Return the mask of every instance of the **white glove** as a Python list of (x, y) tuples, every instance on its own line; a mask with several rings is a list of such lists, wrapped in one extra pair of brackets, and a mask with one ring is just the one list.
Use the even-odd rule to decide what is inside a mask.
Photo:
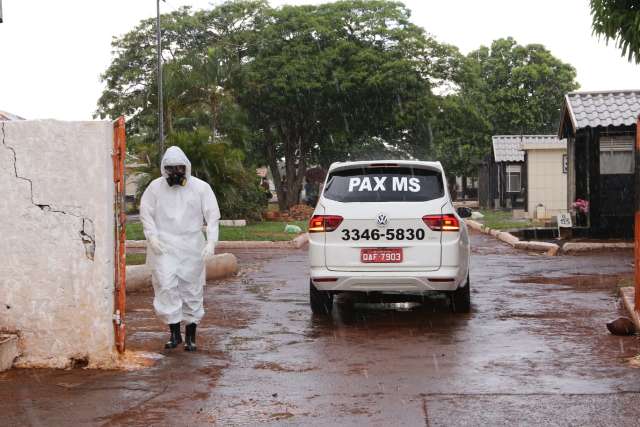
[(160, 255), (164, 254), (167, 250), (166, 246), (157, 238), (155, 237), (151, 237), (151, 238), (147, 240), (148, 245), (151, 249), (156, 255)]
[(215, 242), (213, 241), (207, 241), (206, 245), (205, 246), (202, 251), (202, 257), (206, 259), (207, 258), (215, 254)]

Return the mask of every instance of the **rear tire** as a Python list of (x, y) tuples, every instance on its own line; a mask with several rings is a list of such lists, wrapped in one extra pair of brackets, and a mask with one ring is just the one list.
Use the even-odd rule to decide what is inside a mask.
[(468, 277), (464, 286), (455, 290), (451, 294), (450, 298), (452, 307), (452, 311), (455, 313), (469, 313), (471, 308), (470, 285), (470, 281)]
[(333, 303), (333, 297), (329, 292), (323, 291), (319, 291), (310, 280), (309, 289), (310, 303), (311, 309), (314, 314), (321, 315), (325, 316), (330, 314), (332, 309)]

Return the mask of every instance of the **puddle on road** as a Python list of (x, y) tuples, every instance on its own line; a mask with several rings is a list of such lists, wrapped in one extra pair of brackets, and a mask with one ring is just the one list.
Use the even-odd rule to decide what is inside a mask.
[(312, 316), (305, 334), (307, 338), (314, 339), (325, 337), (347, 336), (352, 339), (368, 339), (373, 330), (379, 336), (413, 337), (428, 334), (441, 334), (449, 336), (455, 335), (455, 330), (463, 326), (472, 315), (452, 313), (447, 297), (434, 296), (425, 298), (425, 303), (420, 303), (415, 301), (407, 302), (362, 302), (361, 300), (339, 299), (335, 302), (331, 316)]
[(253, 366), (254, 369), (275, 371), (276, 372), (280, 372), (299, 373), (312, 371), (318, 368), (307, 366), (294, 367), (284, 366), (275, 362), (263, 362), (257, 364)]
[(310, 416), (309, 412), (301, 411), (297, 406), (292, 403), (278, 399), (278, 394), (274, 393), (268, 398), (248, 398), (238, 399), (231, 402), (227, 402), (227, 406), (218, 406), (218, 407), (200, 411), (196, 421), (204, 421), (216, 425), (255, 425), (259, 423), (269, 423), (273, 422), (284, 421), (297, 416), (303, 417)]
[(562, 285), (574, 287), (578, 287), (582, 289), (590, 289), (599, 290), (612, 288), (616, 288), (621, 283), (628, 280), (632, 277), (631, 273), (626, 274), (615, 274), (593, 275), (574, 275), (553, 277), (535, 276), (523, 276), (509, 280), (515, 283), (538, 284), (545, 284)]

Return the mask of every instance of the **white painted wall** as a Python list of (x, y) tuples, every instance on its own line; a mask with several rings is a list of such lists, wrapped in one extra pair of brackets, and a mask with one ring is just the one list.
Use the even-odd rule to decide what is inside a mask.
[(545, 208), (546, 213), (545, 218), (550, 218), (560, 213), (567, 211), (567, 174), (563, 173), (562, 164), (562, 157), (566, 152), (566, 148), (553, 149), (546, 148), (540, 149), (527, 149), (527, 168), (528, 180), (527, 184), (528, 192), (528, 216), (533, 219), (536, 214), (536, 207), (541, 203)]
[(113, 171), (111, 158), (113, 131), (111, 122), (64, 122), (47, 120), (0, 122), (0, 330), (19, 332), (22, 355), (15, 364), (22, 366), (67, 367), (72, 359), (88, 359), (91, 366), (106, 363), (114, 357), (113, 306), (114, 258)]

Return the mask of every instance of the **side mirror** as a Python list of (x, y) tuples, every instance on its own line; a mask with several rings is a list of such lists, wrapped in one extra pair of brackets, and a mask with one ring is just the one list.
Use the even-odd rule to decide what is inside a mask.
[(472, 211), (470, 208), (466, 207), (458, 207), (457, 209), (457, 213), (459, 217), (464, 218), (468, 218), (472, 216)]

